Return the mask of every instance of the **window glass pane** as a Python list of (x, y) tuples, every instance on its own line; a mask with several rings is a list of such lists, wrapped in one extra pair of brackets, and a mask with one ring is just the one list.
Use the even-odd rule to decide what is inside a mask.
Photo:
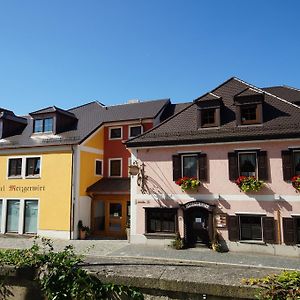
[(19, 222), (19, 207), (20, 201), (18, 200), (8, 200), (7, 203), (7, 227), (6, 231), (9, 232), (18, 232)]
[(182, 176), (185, 177), (198, 177), (198, 171), (197, 156), (182, 156), (183, 168), (183, 172)]
[(256, 176), (256, 153), (240, 153), (239, 156), (239, 167), (240, 175), (243, 176)]
[(26, 176), (40, 175), (40, 158), (36, 157), (37, 158), (27, 158), (26, 161)]
[(255, 121), (257, 119), (256, 106), (247, 106), (245, 107), (241, 107), (241, 119), (242, 123), (244, 122), (251, 121)]
[(2, 212), (3, 200), (0, 199), (0, 231), (1, 231), (2, 217)]
[(134, 137), (140, 135), (142, 131), (141, 128), (141, 126), (133, 126), (135, 127), (130, 127), (130, 137)]
[(102, 161), (96, 160), (96, 175), (102, 175)]
[(110, 130), (110, 138), (114, 139), (115, 138), (121, 138), (121, 128), (113, 128), (111, 129)]
[(52, 132), (53, 130), (53, 118), (48, 118), (44, 119), (44, 132)]
[(9, 159), (9, 172), (8, 176), (19, 176), (21, 175), (22, 165), (22, 159), (20, 158), (16, 159)]
[(97, 201), (94, 210), (94, 218), (95, 230), (97, 231), (101, 231), (105, 230), (105, 205), (104, 201), (100, 200), (102, 201)]
[(203, 110), (202, 111), (202, 117), (201, 115), (202, 122), (202, 126), (205, 125), (210, 124), (214, 124), (215, 122), (215, 109), (205, 109)]
[(241, 240), (262, 240), (262, 238), (261, 217), (259, 216), (240, 216), (240, 217)]
[(121, 176), (121, 160), (111, 160), (110, 163), (110, 176)]
[(37, 226), (38, 208), (38, 201), (34, 200), (26, 200), (25, 203), (25, 225), (24, 232), (27, 233), (37, 233)]
[(150, 233), (160, 232), (171, 233), (175, 233), (175, 221), (177, 213), (176, 210), (161, 209), (148, 209), (146, 210), (147, 220), (147, 232)]
[(298, 152), (294, 152), (294, 159), (295, 171), (295, 175), (300, 175), (300, 152), (296, 151)]
[(299, 245), (300, 241), (300, 218), (297, 218), (296, 221), (296, 232), (297, 242)]
[(34, 131), (35, 133), (42, 132), (43, 132), (43, 120), (41, 119), (37, 119), (39, 120), (35, 120), (34, 123)]

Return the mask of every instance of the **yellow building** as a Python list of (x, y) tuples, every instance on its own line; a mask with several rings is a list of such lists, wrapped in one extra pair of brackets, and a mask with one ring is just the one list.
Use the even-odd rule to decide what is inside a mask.
[[(117, 149), (107, 150), (113, 152), (105, 158), (104, 154), (105, 144), (105, 133), (110, 125), (120, 121), (129, 125), (134, 129), (139, 126), (143, 127), (143, 123), (149, 122), (149, 117), (155, 123), (159, 122), (164, 109), (170, 104), (169, 99), (107, 107), (98, 102), (93, 102), (67, 110), (60, 109), (54, 106), (39, 110), (24, 117), (16, 116), (12, 111), (0, 108), (0, 234), (36, 234), (53, 238), (73, 239), (78, 237), (78, 223), (80, 219), (84, 226), (92, 227), (93, 233), (97, 233), (94, 224), (93, 216), (98, 215), (97, 208), (93, 203), (94, 194), (87, 191), (89, 187), (94, 186), (101, 180), (104, 174), (112, 179), (117, 179), (104, 168), (110, 169), (109, 163), (115, 155), (127, 153), (123, 161), (123, 173), (119, 176), (128, 178), (127, 167), (129, 163), (127, 151), (121, 142)], [(124, 219), (114, 211), (113, 219), (122, 219), (120, 232), (117, 236), (122, 237), (125, 232), (125, 225), (129, 214), (127, 206), (123, 213)], [(115, 197), (119, 199), (121, 195), (115, 195), (112, 191), (112, 195), (106, 195), (106, 201), (113, 202)], [(124, 199), (126, 204), (129, 199), (129, 188)], [(105, 216), (108, 221), (110, 212), (105, 210)], [(110, 232), (104, 229), (103, 234)], [(96, 190), (96, 194), (103, 192)]]

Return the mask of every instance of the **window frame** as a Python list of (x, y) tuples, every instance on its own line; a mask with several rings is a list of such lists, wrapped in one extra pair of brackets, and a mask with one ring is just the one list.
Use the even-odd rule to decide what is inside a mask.
[[(178, 230), (178, 208), (169, 208), (149, 207), (145, 207), (145, 234), (167, 235), (175, 235)], [(151, 213), (152, 212), (157, 212), (161, 213), (161, 214), (159, 219), (161, 224), (160, 227), (163, 228), (162, 225), (163, 220), (164, 222), (164, 218), (163, 213), (167, 212), (174, 213), (174, 231), (162, 231), (164, 230), (152, 232), (149, 227), (150, 222), (149, 213)]]
[[(33, 198), (34, 199), (28, 198), (23, 198), (25, 199), (20, 199), (22, 204), (22, 200), (23, 202), (23, 211), (21, 212), (23, 215), (22, 233), (22, 234), (29, 235), (37, 235), (39, 230), (39, 225), (40, 207), (40, 203), (39, 199)], [(25, 216), (26, 210), (26, 201), (33, 201), (37, 202), (37, 232), (35, 233), (29, 232), (25, 232), (25, 228), (26, 214)]]
[[(204, 108), (200, 110), (201, 118), (201, 128), (213, 127), (218, 126), (217, 117), (217, 109), (215, 108)], [(204, 123), (204, 114), (208, 112), (211, 112), (209, 111), (213, 111), (214, 118), (214, 122), (212, 123)]]
[[(54, 117), (46, 117), (44, 118), (40, 118), (34, 119), (33, 130), (33, 134), (38, 134), (49, 133), (53, 133), (54, 131)], [(52, 121), (52, 130), (50, 131), (45, 131), (45, 120), (49, 120), (50, 118)], [(35, 125), (37, 121), (41, 121), (42, 123), (42, 131), (35, 131)]]
[(138, 136), (138, 135), (132, 136), (131, 133), (131, 128), (136, 127), (140, 127), (141, 129), (141, 131), (139, 135), (142, 134), (143, 132), (143, 125), (139, 124), (135, 124), (137, 125), (129, 125), (128, 128), (128, 138), (132, 138)]
[[(95, 176), (103, 176), (103, 159), (95, 159)], [(97, 173), (97, 162), (101, 162), (101, 170), (100, 174)]]
[[(109, 174), (108, 172), (109, 177), (118, 178), (122, 177), (122, 171), (123, 173), (122, 166), (122, 158), (109, 158)], [(120, 175), (111, 175), (111, 162), (114, 161), (120, 161)]]
[(238, 159), (238, 176), (244, 176), (246, 175), (241, 175), (240, 164), (240, 155), (243, 154), (255, 154), (255, 175), (254, 177), (258, 178), (258, 158), (257, 151), (237, 151)]
[[(8, 157), (7, 164), (7, 170), (6, 175), (7, 173), (7, 179), (15, 179), (22, 178), (23, 170), (23, 157)], [(21, 161), (21, 174), (19, 175), (10, 175), (10, 161), (13, 160), (18, 160), (20, 159)]]
[[(264, 240), (263, 223), (263, 219), (264, 215), (259, 214), (238, 214), (239, 230), (239, 241), (244, 242), (250, 241), (257, 242), (263, 242)], [(254, 238), (248, 239), (242, 239), (242, 226), (241, 217), (253, 217), (260, 218), (260, 223), (261, 239), (252, 239)]]
[(196, 178), (199, 179), (199, 162), (198, 153), (194, 153), (186, 154), (183, 153), (179, 155), (182, 157), (180, 157), (181, 161), (181, 177), (182, 177), (186, 176), (184, 174), (184, 157), (195, 157), (196, 159), (196, 169), (197, 173)]
[[(300, 149), (296, 149), (292, 150), (292, 162), (293, 176), (297, 176), (296, 171), (296, 164), (295, 157), (295, 153), (299, 153), (300, 155)], [(300, 173), (298, 174), (299, 176), (300, 174)]]
[[(122, 140), (123, 138), (123, 127), (121, 126), (116, 126), (114, 127), (109, 127), (109, 140)], [(113, 129), (114, 130), (115, 129), (120, 129), (120, 137), (116, 137), (118, 138), (111, 137), (111, 133)]]
[[(29, 156), (24, 158), (25, 160), (25, 172), (24, 177), (27, 178), (40, 178), (41, 176), (41, 164), (42, 166), (41, 156)], [(37, 174), (27, 174), (28, 171), (27, 167), (28, 169), (28, 160), (31, 159), (39, 159), (39, 173)]]

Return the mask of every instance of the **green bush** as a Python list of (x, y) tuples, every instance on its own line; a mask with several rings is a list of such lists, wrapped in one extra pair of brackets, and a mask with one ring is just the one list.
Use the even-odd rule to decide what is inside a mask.
[[(143, 295), (134, 288), (123, 286), (119, 286), (112, 284), (104, 284), (99, 279), (80, 267), (80, 265), (83, 261), (83, 257), (75, 254), (72, 246), (68, 246), (62, 251), (55, 253), (51, 241), (47, 239), (42, 239), (42, 248), (35, 241), (33, 246), (29, 249), (19, 250), (0, 250), (0, 266), (7, 265), (13, 266), (16, 268), (30, 267), (36, 269), (36, 279), (44, 295), (50, 300), (59, 300), (66, 299), (83, 300), (106, 299), (113, 299), (115, 295), (124, 296), (130, 299), (140, 300), (144, 299)], [(0, 299), (5, 299), (11, 294), (11, 290), (5, 285), (5, 276), (0, 285)]]
[(259, 294), (257, 296), (258, 299), (263, 300), (300, 300), (300, 271), (284, 271), (279, 274), (270, 275), (266, 277), (258, 279), (252, 278), (244, 281), (245, 284), (257, 286), (260, 288)]

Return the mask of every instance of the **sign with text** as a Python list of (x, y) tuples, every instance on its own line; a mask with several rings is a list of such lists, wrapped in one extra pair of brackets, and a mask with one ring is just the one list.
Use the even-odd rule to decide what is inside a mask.
[(207, 210), (212, 211), (214, 206), (212, 205), (210, 205), (204, 202), (198, 201), (191, 201), (193, 202), (189, 202), (183, 205), (182, 206), (183, 209), (187, 209), (195, 207), (203, 208)]
[(0, 188), (0, 192), (18, 192), (22, 193), (33, 192), (45, 192), (46, 190), (46, 189), (45, 185), (34, 185), (30, 186), (14, 185), (1, 185)]

